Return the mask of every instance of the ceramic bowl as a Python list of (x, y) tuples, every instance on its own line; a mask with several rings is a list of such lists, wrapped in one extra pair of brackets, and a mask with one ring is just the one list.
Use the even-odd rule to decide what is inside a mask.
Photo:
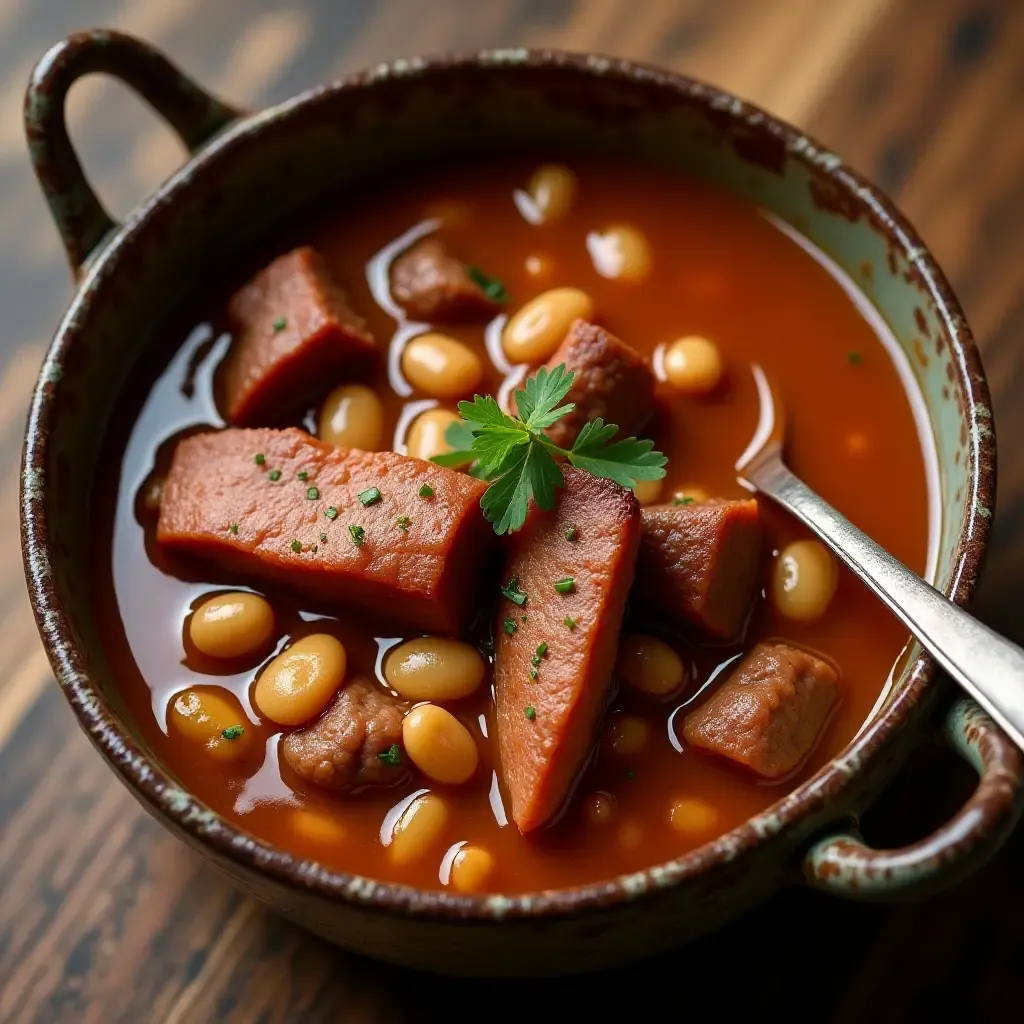
[[(35, 392), (25, 442), (21, 502), (24, 561), (32, 605), (58, 681), (91, 741), (149, 811), (248, 892), (330, 940), (377, 957), (447, 972), (523, 974), (588, 970), (641, 956), (710, 930), (784, 883), (803, 883), (842, 897), (889, 899), (939, 889), (975, 870), (1000, 845), (1020, 813), (1022, 760), (1012, 744), (970, 700), (955, 697), (917, 648), (905, 659), (887, 699), (853, 743), (808, 781), (749, 822), (677, 860), (595, 885), (523, 895), (458, 896), (352, 876), (298, 858), (240, 830), (186, 791), (146, 747), (118, 696), (93, 620), (88, 567), (90, 487), (105, 423), (154, 327), (208, 266), (222, 264), (300, 207), (408, 159), (552, 145), (646, 161), (716, 181), (783, 218), (833, 258), (859, 283), (906, 351), (921, 387), (936, 438), (941, 472), (942, 529), (936, 585), (958, 602), (968, 602), (976, 586), (989, 534), (994, 498), (994, 437), (988, 395), (978, 353), (958, 305), (935, 261), (889, 199), (813, 140), (732, 95), (665, 71), (598, 56), (513, 49), (447, 59), (398, 61), (307, 92), (270, 109), (246, 115), (209, 96), (144, 43), (110, 31), (74, 35), (53, 48), (35, 69), (26, 98), (26, 122), (32, 158), (77, 278), (77, 292), (51, 343)], [(93, 71), (111, 74), (139, 92), (184, 139), (192, 158), (121, 224), (112, 221), (87, 185), (63, 121), (65, 95), (76, 78)], [(935, 730), (979, 772), (979, 786), (951, 821), (912, 847), (887, 851), (869, 849), (858, 835), (856, 820), (926, 732)]]

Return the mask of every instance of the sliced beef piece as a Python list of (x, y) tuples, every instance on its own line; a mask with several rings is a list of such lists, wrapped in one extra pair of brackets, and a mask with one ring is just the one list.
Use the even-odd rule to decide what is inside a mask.
[[(479, 604), (477, 585), (494, 534), (481, 513), (478, 502), (487, 485), (465, 474), (390, 452), (368, 452), (329, 446), (296, 429), (229, 429), (186, 437), (178, 444), (162, 492), (156, 537), (159, 545), (213, 561), (242, 576), (270, 580), (323, 601), (342, 604), (400, 619), (426, 630), (456, 633)], [(419, 495), (423, 484), (433, 489), (430, 498)]]
[(412, 320), (431, 322), (447, 322), (490, 318), (501, 308), (500, 303), (486, 293), (479, 283), (472, 278), (467, 265), (450, 254), (444, 244), (437, 239), (429, 238), (416, 244), (396, 259), (391, 268), (391, 290), (393, 298)]
[(651, 506), (644, 509), (635, 598), (638, 605), (654, 616), (695, 630), (719, 641), (735, 641), (743, 636), (757, 592), (761, 537), (757, 502), (751, 499), (720, 500), (682, 505)]
[(840, 696), (837, 673), (831, 665), (806, 651), (781, 643), (764, 643), (756, 645), (706, 703), (686, 717), (682, 731), (688, 745), (720, 755), (769, 780), (779, 780), (796, 770), (810, 754)]
[(575, 409), (548, 428), (547, 433), (554, 443), (564, 448), (570, 448), (585, 423), (600, 417), (607, 423), (618, 424), (620, 438), (636, 435), (654, 414), (655, 378), (647, 359), (605, 329), (581, 319), (576, 319), (559, 348), (547, 363), (548, 369), (563, 363), (575, 373), (573, 385), (564, 401), (575, 403)]
[(277, 424), (340, 381), (363, 372), (376, 355), (376, 344), (361, 318), (350, 307), (344, 293), (330, 277), (318, 253), (304, 246), (277, 258), (232, 296), (227, 310), (236, 335), (220, 370), (219, 385), (222, 409), (228, 424), (245, 426)]
[(285, 761), (304, 780), (329, 790), (339, 791), (394, 784), (409, 777), (404, 758), (396, 765), (378, 755), (388, 753), (392, 745), (402, 745), (402, 723), (407, 706), (366, 679), (356, 678), (340, 691), (333, 704), (317, 721), (284, 737), (281, 748)]
[[(512, 817), (523, 834), (544, 825), (563, 807), (594, 745), (602, 716), (610, 700), (616, 651), (626, 598), (633, 579), (639, 535), (639, 510), (634, 496), (614, 483), (568, 467), (556, 509), (546, 513), (533, 506), (522, 530), (512, 534), (503, 583), (527, 595), (524, 605), (502, 596), (498, 612), (495, 675), (497, 731), (502, 774), (511, 799)], [(559, 593), (554, 584), (565, 577), (574, 580), (571, 593)]]

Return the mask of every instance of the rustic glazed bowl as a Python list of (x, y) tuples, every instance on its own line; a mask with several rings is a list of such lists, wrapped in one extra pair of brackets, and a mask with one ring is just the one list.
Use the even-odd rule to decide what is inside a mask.
[[(942, 526), (936, 585), (961, 604), (974, 592), (989, 533), (994, 497), (994, 438), (988, 396), (978, 354), (957, 302), (929, 253), (889, 200), (810, 138), (729, 94), (664, 71), (601, 57), (520, 50), (491, 51), (454, 59), (398, 61), (308, 92), (260, 113), (245, 115), (207, 95), (147, 45), (114, 32), (75, 34), (49, 51), (35, 70), (26, 96), (26, 123), (32, 158), (78, 280), (78, 290), (52, 342), (35, 391), (25, 443), (21, 501), (24, 560), (31, 600), (57, 678), (88, 736), (148, 810), (250, 893), (330, 940), (377, 957), (448, 972), (491, 974), (577, 972), (635, 958), (710, 930), (782, 884), (800, 882), (842, 897), (889, 899), (932, 891), (974, 871), (1000, 844), (1020, 814), (1022, 761), (1014, 746), (970, 700), (951, 696), (928, 658), (912, 648), (887, 699), (853, 743), (811, 779), (741, 827), (674, 861), (597, 885), (525, 895), (465, 897), (351, 876), (296, 857), (238, 829), (184, 790), (147, 748), (119, 698), (93, 619), (88, 568), (90, 489), (105, 423), (157, 323), (203, 275), (303, 206), (410, 159), (551, 145), (642, 160), (717, 181), (782, 218), (817, 244), (855, 279), (893, 330), (919, 381), (939, 449)], [(193, 158), (121, 224), (112, 221), (89, 188), (70, 144), (63, 117), (66, 93), (76, 78), (103, 71), (132, 86), (176, 129)], [(922, 841), (900, 850), (870, 850), (858, 836), (856, 819), (927, 732), (937, 732), (979, 772), (979, 787), (952, 820)]]

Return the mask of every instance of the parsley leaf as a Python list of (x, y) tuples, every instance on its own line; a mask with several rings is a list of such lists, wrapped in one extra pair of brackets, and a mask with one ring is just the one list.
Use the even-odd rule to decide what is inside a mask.
[(571, 450), (561, 449), (542, 432), (575, 408), (574, 403), (561, 404), (571, 389), (574, 375), (562, 363), (550, 370), (544, 366), (524, 382), (524, 387), (513, 395), (519, 417), (505, 414), (492, 396), (475, 395), (472, 401), (460, 401), (458, 408), (463, 421), (447, 427), (445, 439), (456, 450), (434, 457), (435, 463), (450, 467), (470, 466), (471, 475), (491, 482), (480, 500), (485, 516), (498, 534), (517, 531), (525, 522), (531, 499), (543, 510), (554, 508), (557, 488), (564, 486), (564, 477), (557, 458), (565, 458), (573, 465), (630, 489), (639, 481), (657, 480), (665, 476), (666, 456), (653, 450), (653, 442), (632, 437), (612, 442), (619, 428), (600, 419), (585, 424)]
[(526, 379), (523, 390), (515, 392), (515, 402), (526, 428), (531, 431), (543, 430), (574, 409), (576, 404), (572, 402), (558, 408), (558, 403), (565, 397), (572, 385), (574, 376), (562, 363), (549, 372), (546, 367), (541, 367), (535, 376)]
[(666, 456), (653, 450), (653, 441), (630, 437), (611, 444), (606, 444), (618, 429), (613, 425), (605, 425), (600, 417), (584, 425), (569, 454), (571, 464), (588, 471), (596, 476), (610, 479), (624, 487), (631, 488), (639, 481), (657, 480), (665, 476)]
[(468, 266), (467, 271), (467, 276), (478, 285), (485, 295), (493, 301), (500, 304), (507, 302), (508, 296), (505, 286), (499, 279), (490, 277), (482, 270), (474, 266)]

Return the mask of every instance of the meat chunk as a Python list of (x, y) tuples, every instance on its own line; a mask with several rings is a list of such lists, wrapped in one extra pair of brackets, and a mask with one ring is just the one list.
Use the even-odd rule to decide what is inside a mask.
[(762, 643), (755, 646), (711, 698), (685, 718), (683, 735), (689, 745), (727, 758), (766, 779), (779, 780), (796, 770), (809, 755), (839, 698), (837, 673), (831, 665), (806, 651), (781, 643)]
[[(274, 581), (325, 602), (340, 603), (403, 620), (428, 631), (457, 632), (478, 603), (477, 584), (493, 534), (480, 511), (479, 500), (487, 484), (470, 476), (390, 452), (371, 452), (331, 447), (296, 429), (229, 429), (186, 437), (178, 444), (163, 488), (156, 537), (161, 546), (209, 559), (241, 575)], [(419, 494), (422, 486), (431, 488), (430, 497)]]
[(487, 294), (478, 282), (474, 280), (467, 265), (450, 254), (441, 241), (430, 238), (416, 244), (396, 259), (391, 268), (391, 289), (394, 300), (403, 307), (410, 319), (429, 322), (469, 320), (493, 316), (500, 308), (499, 302)]
[[(610, 699), (617, 644), (627, 595), (633, 579), (639, 536), (639, 510), (634, 496), (614, 483), (568, 467), (556, 509), (545, 513), (533, 506), (522, 530), (512, 535), (504, 580), (511, 593), (526, 594), (525, 604), (503, 597), (498, 614), (494, 677), (498, 742), (502, 773), (511, 799), (513, 819), (523, 834), (544, 825), (563, 807), (596, 741), (600, 721)], [(572, 579), (570, 592), (556, 591), (556, 581)]]
[(340, 691), (333, 704), (317, 721), (284, 737), (281, 746), (282, 755), (289, 766), (304, 780), (329, 790), (339, 791), (394, 784), (408, 777), (408, 771), (403, 765), (404, 759), (396, 765), (391, 757), (380, 758), (395, 745), (401, 746), (405, 706), (392, 696), (365, 679), (357, 678)]
[(562, 363), (576, 375), (565, 401), (575, 403), (575, 409), (548, 428), (547, 433), (554, 443), (564, 448), (570, 448), (586, 422), (601, 417), (607, 423), (618, 424), (620, 438), (636, 435), (654, 414), (655, 377), (647, 360), (629, 346), (601, 327), (578, 318), (546, 366), (552, 368)]
[(634, 595), (639, 605), (654, 616), (678, 623), (722, 641), (738, 640), (744, 633), (757, 592), (761, 537), (757, 502), (751, 499), (729, 501), (723, 500), (681, 505), (652, 506), (644, 509), (637, 576), (642, 582)]
[(364, 322), (349, 306), (344, 292), (332, 281), (318, 253), (304, 246), (277, 258), (234, 294), (227, 310), (236, 335), (221, 368), (219, 386), (225, 420), (232, 425), (266, 425), (283, 422), (287, 417), (339, 381), (363, 371), (377, 352), (374, 338), (365, 328)]

